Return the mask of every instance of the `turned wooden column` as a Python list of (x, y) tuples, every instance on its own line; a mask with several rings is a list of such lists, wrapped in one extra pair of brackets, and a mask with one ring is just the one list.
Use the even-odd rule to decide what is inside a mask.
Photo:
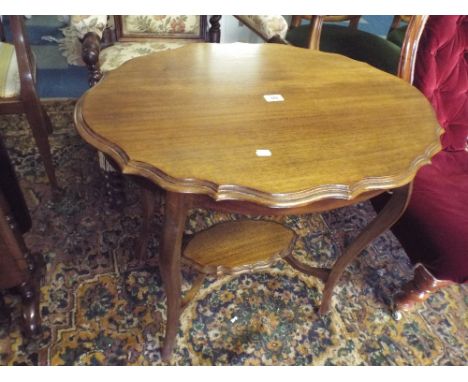
[(210, 17), (209, 21), (211, 26), (210, 25), (209, 32), (209, 42), (214, 43), (219, 43), (220, 41), (220, 37), (221, 31), (220, 26), (220, 22), (219, 22), (222, 16), (218, 15), (214, 15)]
[(90, 87), (94, 86), (102, 77), (102, 73), (100, 69), (99, 57), (100, 51), (100, 38), (96, 33), (92, 32), (88, 32), (83, 38), (82, 43), (82, 58), (88, 68), (88, 80)]

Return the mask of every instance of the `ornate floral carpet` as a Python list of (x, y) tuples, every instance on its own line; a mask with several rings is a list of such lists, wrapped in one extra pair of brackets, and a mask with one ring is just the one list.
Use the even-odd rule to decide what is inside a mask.
[[(154, 218), (154, 236), (148, 248), (148, 260), (144, 266), (137, 266), (131, 260), (140, 222), (139, 188), (130, 181), (126, 183), (127, 202), (122, 212), (107, 208), (95, 151), (81, 140), (75, 131), (72, 118), (74, 101), (46, 103), (54, 128), (51, 140), (59, 180), (64, 192), (57, 200), (52, 200), (41, 163), (25, 120), (17, 116), (1, 116), (0, 133), (6, 142), (20, 178), (33, 217), (33, 229), (24, 236), (28, 247), (44, 256), (46, 264), (41, 290), (42, 335), (29, 341), (21, 336), (18, 325), (19, 299), (13, 294), (7, 294), (6, 300), (14, 315), (10, 327), (0, 327), (0, 365), (162, 365), (159, 351), (164, 333), (165, 299), (157, 266), (158, 240), (163, 205)], [(401, 321), (394, 321), (390, 314), (390, 296), (413, 274), (407, 257), (390, 232), (378, 238), (345, 273), (333, 298), (332, 311), (327, 317), (318, 317), (317, 311), (323, 285), (319, 280), (300, 274), (280, 260), (268, 271), (218, 279), (207, 279), (199, 293), (183, 313), (172, 364), (193, 365), (466, 365), (468, 356), (467, 341), (467, 287), (454, 286), (436, 294), (414, 312), (406, 314)], [(331, 264), (343, 248), (375, 214), (369, 204), (364, 204), (320, 215), (290, 216), (283, 221), (300, 236), (293, 254), (311, 264)], [(187, 232), (199, 231), (216, 222), (240, 218), (234, 215), (224, 215), (198, 210), (193, 212), (186, 228)], [(188, 289), (195, 275), (190, 269), (184, 269), (184, 290)]]

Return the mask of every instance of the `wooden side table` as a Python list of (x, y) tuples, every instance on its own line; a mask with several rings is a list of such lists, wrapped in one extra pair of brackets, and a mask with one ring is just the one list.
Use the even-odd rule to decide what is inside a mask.
[[(79, 134), (88, 142), (114, 159), (124, 174), (142, 177), (165, 190), (165, 219), (159, 256), (161, 273), (167, 297), (166, 337), (162, 351), (163, 359), (170, 359), (175, 342), (181, 310), (181, 268), (184, 226), (190, 208), (203, 208), (232, 213), (256, 215), (287, 215), (326, 211), (364, 201), (387, 190), (393, 193), (389, 203), (344, 252), (331, 269), (309, 267), (291, 258), (285, 257), (297, 269), (322, 279), (325, 283), (320, 313), (328, 313), (334, 288), (345, 269), (372, 240), (392, 225), (404, 211), (411, 193), (411, 183), (416, 173), (440, 148), (439, 137), (441, 130), (429, 103), (416, 89), (399, 79), (362, 63), (337, 55), (274, 44), (193, 44), (182, 48), (132, 60), (105, 76), (101, 82), (78, 101), (75, 111), (75, 121)], [(145, 217), (151, 216), (153, 201), (151, 185), (144, 190)]]

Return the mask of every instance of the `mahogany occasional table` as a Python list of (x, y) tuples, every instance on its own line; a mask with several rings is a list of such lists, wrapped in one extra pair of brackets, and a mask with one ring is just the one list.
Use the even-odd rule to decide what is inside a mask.
[[(329, 310), (333, 289), (348, 264), (375, 238), (394, 224), (405, 210), (411, 191), (411, 183), (417, 171), (440, 149), (439, 138), (441, 131), (429, 102), (417, 90), (398, 78), (343, 56), (274, 44), (207, 44), (199, 43), (131, 60), (108, 74), (78, 101), (75, 111), (75, 122), (79, 133), (87, 142), (113, 158), (123, 173), (142, 177), (166, 191), (165, 220), (159, 257), (161, 273), (167, 297), (167, 323), (162, 355), (165, 360), (171, 358), (181, 313), (181, 254), (184, 227), (189, 208), (204, 208), (229, 212), (260, 215), (289, 215), (325, 211), (361, 202), (391, 189), (393, 194), (388, 204), (344, 252), (331, 269), (314, 268), (299, 263), (290, 256), (286, 258), (295, 268), (322, 279), (325, 284), (320, 311), (323, 315)], [(151, 211), (151, 197), (144, 198), (147, 211)]]

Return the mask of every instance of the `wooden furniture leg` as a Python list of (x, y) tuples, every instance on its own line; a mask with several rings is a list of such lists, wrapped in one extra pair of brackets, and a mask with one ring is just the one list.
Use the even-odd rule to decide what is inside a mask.
[(187, 292), (181, 304), (181, 310), (183, 311), (195, 296), (201, 288), (206, 277), (206, 274), (200, 273), (199, 274), (193, 283), (192, 288), (188, 291)]
[(2, 292), (0, 292), (0, 326), (4, 326), (9, 327), (11, 320), (10, 311), (4, 301), (4, 297)]
[(101, 152), (98, 152), (99, 165), (104, 178), (104, 186), (106, 198), (105, 203), (111, 208), (118, 210), (120, 210), (124, 207), (126, 198), (124, 189), (125, 183), (124, 175), (118, 169), (119, 167), (113, 159)]
[(319, 311), (321, 316), (329, 312), (333, 290), (347, 266), (357, 257), (362, 250), (366, 248), (371, 241), (388, 229), (401, 217), (407, 206), (411, 194), (412, 184), (393, 190), (392, 197), (375, 219), (370, 223), (346, 249), (344, 253), (336, 262), (332, 268), (329, 276), (325, 284), (322, 301)]
[(214, 15), (210, 17), (209, 21), (211, 26), (209, 29), (209, 42), (214, 43), (219, 43), (220, 41), (221, 28), (220, 27), (220, 22), (219, 22), (222, 16), (220, 15)]
[(21, 284), (18, 289), (19, 289), (22, 299), (22, 330), (26, 336), (31, 337), (39, 333), (40, 329), (40, 325), (39, 300), (39, 294), (36, 286), (34, 280), (29, 280)]
[(453, 284), (453, 282), (446, 280), (437, 280), (422, 264), (418, 264), (414, 270), (414, 278), (404, 285), (401, 291), (394, 296), (393, 301), (393, 316), (396, 320), (400, 320), (402, 316), (402, 312), (409, 311), (417, 304), (421, 303), (428, 299), (432, 294), (443, 288)]
[[(38, 254), (32, 257), (23, 239), (23, 234), (31, 228), (31, 220), (28, 209), (6, 150), (0, 138), (0, 173), (1, 177), (0, 186), (0, 289), (16, 289), (22, 294), (22, 311), (21, 328), (27, 336), (35, 334), (40, 330), (39, 302), (40, 290), (40, 277), (44, 264), (42, 256)], [(0, 292), (0, 311), (8, 313), (2, 298), (2, 294)], [(45, 125), (35, 125), (37, 130)], [(46, 135), (45, 130), (41, 135)]]
[(0, 19), (0, 41), (4, 42), (6, 41), (4, 29), (2, 21), (4, 20)]
[(321, 281), (325, 283), (329, 276), (331, 270), (323, 268), (317, 267), (312, 267), (299, 261), (292, 256), (292, 254), (290, 254), (284, 258), (292, 267), (301, 272), (310, 276), (316, 277), (320, 279)]
[(53, 133), (53, 127), (49, 116), (44, 107), (43, 105), (42, 107), (41, 107), (44, 120), (46, 130), (49, 135)]
[(27, 260), (29, 273), (29, 278), (24, 282), (18, 288), (22, 298), (22, 330), (25, 335), (32, 336), (40, 334), (41, 328), (40, 305), (40, 288), (41, 278), (43, 277), (45, 268), (45, 262), (42, 254), (38, 253), (32, 254), (28, 251), (24, 254)]
[(43, 163), (45, 168), (46, 173), (51, 185), (54, 189), (58, 189), (52, 157), (48, 136), (51, 127), (45, 117), (45, 112), (39, 104), (37, 99), (37, 103), (25, 103), (25, 113), (30, 126)]
[(161, 354), (164, 361), (168, 361), (171, 357), (175, 342), (177, 332), (179, 325), (179, 319), (181, 311), (181, 253), (184, 229), (187, 215), (190, 205), (190, 196), (187, 194), (166, 192), (165, 216), (159, 262), (161, 275), (167, 298), (167, 314), (166, 331), (164, 343)]
[(155, 208), (156, 202), (156, 196), (154, 192), (150, 189), (142, 186), (141, 196), (142, 200), (142, 223), (139, 236), (136, 247), (136, 257), (137, 261), (141, 264), (143, 262), (145, 253), (147, 248), (150, 235), (151, 221)]
[(358, 27), (359, 22), (361, 17), (360, 15), (356, 15), (351, 18), (349, 24), (349, 28), (353, 29), (357, 29)]

